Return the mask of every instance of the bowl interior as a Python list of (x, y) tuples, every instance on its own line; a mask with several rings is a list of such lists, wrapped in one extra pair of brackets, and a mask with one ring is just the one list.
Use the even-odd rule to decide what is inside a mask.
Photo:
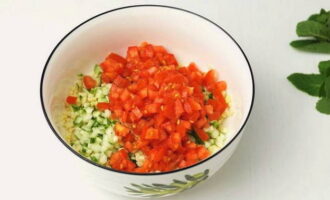
[(232, 98), (233, 115), (227, 120), (226, 127), (228, 131), (228, 138), (227, 143), (236, 135), (243, 125), (251, 108), (253, 96), (253, 81), (251, 72), (247, 61), (242, 52), (235, 42), (220, 28), (208, 21), (196, 15), (176, 9), (161, 7), (142, 6), (116, 10), (101, 15), (88, 21), (72, 31), (57, 47), (51, 56), (47, 65), (42, 85), (42, 96), (45, 109), (50, 121), (57, 132), (61, 133), (55, 123), (58, 114), (63, 107), (64, 100), (70, 87), (76, 79), (77, 74), (91, 71), (94, 64), (99, 63), (103, 60), (108, 53), (115, 52), (123, 55), (127, 55), (125, 51), (128, 46), (137, 45), (144, 41), (154, 44), (162, 45), (176, 56), (180, 64), (186, 65), (194, 61), (204, 72), (212, 68), (216, 70), (220, 79), (226, 81), (228, 85), (228, 92)]

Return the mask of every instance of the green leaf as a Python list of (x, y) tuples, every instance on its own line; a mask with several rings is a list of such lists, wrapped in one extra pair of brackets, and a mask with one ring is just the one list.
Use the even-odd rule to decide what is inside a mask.
[(303, 21), (299, 23), (298, 23), (296, 28), (296, 32), (298, 36), (302, 36), (313, 37), (323, 40), (330, 40), (330, 28), (329, 28), (325, 25), (315, 21)]
[(319, 97), (326, 97), (325, 88), (325, 83), (323, 82), (320, 88), (319, 93)]
[(319, 53), (330, 53), (330, 42), (321, 41), (315, 40), (295, 40), (290, 43), (291, 46), (297, 49), (304, 51)]
[(330, 22), (330, 11), (328, 11), (328, 12), (323, 9), (322, 8), (319, 14), (314, 14), (309, 17), (308, 20), (318, 22), (322, 24), (324, 24), (328, 26), (329, 28)]
[(310, 74), (294, 73), (287, 77), (290, 82), (298, 89), (302, 91), (307, 93), (312, 96), (319, 96), (321, 86), (325, 79), (325, 76), (316, 74)]
[(79, 110), (83, 107), (75, 105), (71, 105), (72, 108), (74, 112), (80, 111)]
[(326, 61), (321, 61), (318, 66), (320, 73), (326, 76), (330, 76), (330, 60)]
[(328, 77), (327, 77), (324, 83), (324, 85), (325, 95), (327, 99), (330, 99), (330, 76)]
[(316, 109), (320, 112), (326, 114), (330, 114), (330, 99), (325, 98), (321, 98), (317, 103), (316, 105)]

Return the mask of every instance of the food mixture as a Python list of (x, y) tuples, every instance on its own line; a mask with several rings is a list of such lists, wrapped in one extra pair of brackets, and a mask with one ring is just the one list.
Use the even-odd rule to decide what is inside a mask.
[(66, 99), (65, 110), (61, 117), (60, 126), (64, 132), (65, 138), (72, 148), (85, 157), (98, 164), (122, 171), (141, 173), (164, 172), (186, 167), (194, 164), (208, 157), (222, 148), (226, 140), (226, 134), (223, 128), (223, 121), (228, 117), (230, 102), (226, 92), (226, 82), (217, 80), (215, 71), (211, 70), (205, 73), (199, 70), (196, 64), (192, 63), (187, 66), (180, 66), (174, 55), (170, 53), (162, 46), (157, 46), (146, 43), (140, 45), (128, 47), (126, 58), (111, 52), (100, 64), (95, 65), (93, 72), (88, 75), (79, 74), (77, 82), (73, 85), (69, 94)]

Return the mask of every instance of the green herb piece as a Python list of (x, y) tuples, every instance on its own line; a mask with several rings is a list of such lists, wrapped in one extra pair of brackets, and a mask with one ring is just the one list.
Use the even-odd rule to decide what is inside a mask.
[(316, 109), (320, 112), (326, 114), (330, 114), (330, 99), (328, 98), (322, 98), (317, 102), (316, 107)]
[(220, 125), (220, 122), (215, 120), (213, 121), (212, 121), (209, 123), (217, 129), (219, 129)]
[(322, 8), (319, 14), (314, 14), (309, 17), (308, 20), (318, 22), (322, 24), (324, 24), (329, 27), (330, 27), (330, 11), (328, 11), (328, 12), (323, 9)]
[(82, 73), (77, 74), (78, 77), (81, 78), (84, 76)]
[(95, 138), (91, 138), (90, 141), (90, 143), (93, 143), (91, 144), (95, 143), (96, 139)]
[(79, 110), (83, 107), (75, 105), (71, 105), (72, 108), (74, 112), (80, 111)]
[(98, 160), (95, 156), (91, 156), (91, 160), (95, 162), (98, 162)]
[(330, 76), (330, 60), (326, 61), (321, 61), (318, 66), (320, 73), (326, 76)]
[(320, 88), (319, 93), (319, 97), (325, 97), (326, 96), (325, 89), (325, 83), (323, 82)]
[(296, 32), (298, 36), (313, 37), (317, 38), (317, 39), (329, 41), (330, 39), (330, 28), (329, 28), (325, 25), (315, 21), (304, 21), (297, 24)]
[(196, 144), (204, 144), (204, 141), (200, 139), (196, 132), (197, 131), (191, 130), (187, 133), (190, 135), (195, 139)]
[(325, 76), (316, 74), (309, 74), (295, 73), (288, 76), (288, 80), (298, 89), (302, 91), (307, 93), (312, 96), (319, 96), (320, 92), (320, 89), (322, 84), (325, 80)]
[(94, 67), (94, 74), (97, 76), (101, 74), (102, 70), (100, 65), (96, 64)]
[(328, 99), (330, 99), (330, 76), (328, 77), (327, 77), (324, 83), (325, 97)]
[(321, 41), (315, 40), (295, 40), (290, 43), (291, 46), (297, 49), (304, 51), (306, 51), (318, 53), (330, 53), (330, 42)]

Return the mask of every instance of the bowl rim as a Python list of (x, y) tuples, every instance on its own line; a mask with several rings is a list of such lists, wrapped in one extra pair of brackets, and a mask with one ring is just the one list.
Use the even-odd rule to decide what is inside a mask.
[[(121, 7), (109, 10), (96, 15), (84, 21), (75, 27), (64, 36), (56, 45), (47, 59), (43, 69), (40, 84), (40, 94), (41, 106), (46, 120), (52, 131), (65, 147), (66, 147), (73, 153), (80, 158), (88, 163), (105, 170), (108, 170), (112, 172), (118, 172), (119, 174), (134, 175), (140, 176), (149, 175), (163, 175), (175, 173), (183, 171), (197, 166), (208, 161), (217, 156), (233, 143), (234, 140), (238, 138), (246, 124), (250, 116), (253, 107), (255, 96), (255, 84), (253, 72), (251, 66), (247, 57), (243, 50), (237, 42), (227, 31), (217, 24), (209, 19), (203, 16), (191, 11), (184, 9), (172, 6), (152, 4), (140, 4), (136, 5), (133, 5)], [(239, 49), (243, 55), (248, 65), (250, 73), (252, 84), (252, 96), (250, 105), (248, 113), (242, 125), (239, 130), (231, 140), (216, 153), (201, 161), (193, 165), (187, 167), (165, 172), (155, 173), (139, 173), (122, 171), (100, 165), (86, 158), (74, 150), (73, 148), (69, 146), (55, 129), (52, 124), (47, 114), (44, 103), (43, 96), (43, 83), (45, 74), (49, 63), (54, 53), (63, 41), (72, 33), (80, 27), (90, 21), (96, 18), (106, 14), (120, 10), (134, 8), (138, 7), (156, 7), (161, 8), (172, 9), (180, 11), (197, 16), (215, 26), (225, 33), (236, 45)]]

